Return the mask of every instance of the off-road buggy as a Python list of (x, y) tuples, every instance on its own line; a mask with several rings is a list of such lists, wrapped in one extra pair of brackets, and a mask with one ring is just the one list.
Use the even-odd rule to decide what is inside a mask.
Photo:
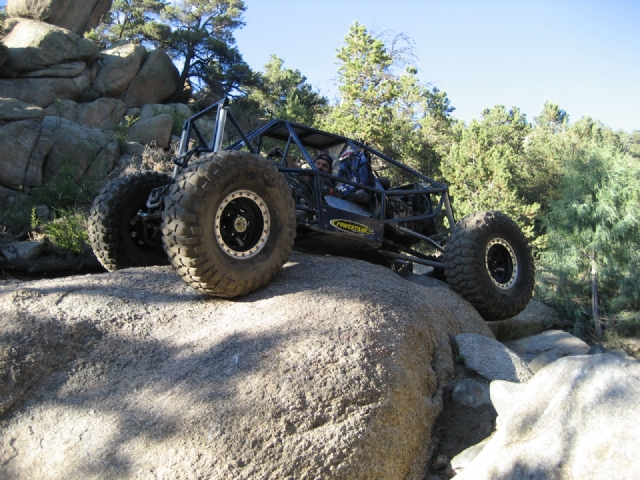
[[(531, 297), (534, 281), (533, 259), (527, 242), (517, 224), (499, 211), (478, 212), (455, 222), (447, 187), (359, 141), (283, 120), (274, 120), (247, 134), (230, 111), (226, 98), (185, 121), (173, 175), (151, 172), (122, 176), (108, 184), (95, 199), (88, 223), (89, 239), (97, 258), (107, 270), (163, 264), (168, 260), (187, 284), (204, 293), (227, 298), (244, 295), (268, 283), (281, 269), (293, 249), (361, 258), (402, 271), (411, 270), (414, 264), (425, 266), (473, 304), (487, 321), (511, 317), (524, 309)], [(367, 183), (359, 183), (356, 176), (343, 176), (339, 165), (355, 155), (365, 163)], [(322, 152), (337, 160), (330, 174), (318, 170), (313, 161)], [(216, 120), (207, 131), (200, 122), (214, 115)], [(358, 195), (335, 195), (341, 191)]]

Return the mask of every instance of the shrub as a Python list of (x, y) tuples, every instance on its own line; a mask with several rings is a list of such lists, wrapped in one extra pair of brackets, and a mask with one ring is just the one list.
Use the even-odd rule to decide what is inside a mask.
[(42, 231), (53, 245), (75, 254), (80, 254), (87, 253), (90, 249), (88, 242), (88, 235), (86, 227), (87, 216), (79, 211), (69, 210), (62, 210), (54, 221), (42, 225)]

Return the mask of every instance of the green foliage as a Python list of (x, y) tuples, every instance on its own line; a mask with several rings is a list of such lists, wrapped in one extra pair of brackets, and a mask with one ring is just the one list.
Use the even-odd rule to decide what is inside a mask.
[[(516, 107), (508, 111), (500, 106), (485, 110), (481, 121), (472, 121), (468, 126), (460, 123), (453, 126), (454, 138), (449, 155), (442, 161), (442, 172), (455, 198), (454, 207), (458, 216), (485, 209), (500, 209), (516, 220), (533, 242), (538, 258), (539, 272), (536, 297), (555, 307), (564, 317), (574, 320), (574, 333), (587, 338), (596, 330), (592, 315), (603, 315), (605, 328), (636, 333), (637, 313), (640, 309), (640, 221), (640, 164), (632, 155), (635, 137), (624, 132), (616, 132), (587, 116), (570, 125), (569, 115), (556, 104), (547, 102), (532, 126)], [(592, 291), (597, 293), (597, 310), (592, 312)]]
[(86, 36), (95, 41), (103, 48), (122, 42), (133, 43), (141, 43), (153, 32), (155, 24), (161, 11), (167, 6), (168, 2), (157, 0), (114, 0), (111, 9), (103, 19), (101, 24)]
[(392, 72), (394, 60), (382, 40), (373, 37), (362, 24), (356, 22), (351, 26), (343, 46), (336, 55), (339, 61), (338, 74), (340, 101), (331, 114), (332, 126), (338, 133), (352, 135), (364, 141), (386, 145), (391, 143), (392, 111), (392, 102), (398, 96), (399, 84)]
[(276, 118), (284, 119), (308, 125), (314, 125), (321, 114), (328, 105), (328, 100), (316, 92), (299, 70), (294, 70), (283, 67), (283, 60), (272, 54), (269, 61), (264, 67), (264, 73), (257, 75), (256, 85), (248, 89), (248, 95), (239, 102), (239, 108), (242, 112), (241, 117), (252, 116), (270, 120)]
[(36, 209), (34, 206), (31, 211), (31, 216), (30, 225), (32, 229), (36, 229), (39, 226), (40, 222), (39, 218), (38, 218)]
[(30, 199), (37, 204), (47, 205), (51, 208), (61, 210), (79, 208), (89, 206), (93, 201), (101, 185), (97, 180), (86, 178), (80, 181), (76, 177), (76, 170), (71, 164), (65, 164), (51, 181), (45, 182), (42, 187), (33, 188), (30, 193)]
[(635, 158), (640, 160), (640, 130), (634, 130), (631, 134), (622, 132), (622, 141), (626, 150)]
[(445, 93), (419, 82), (416, 68), (410, 64), (415, 58), (412, 41), (404, 35), (395, 36), (388, 47), (381, 38), (375, 37), (356, 21), (351, 27), (342, 47), (337, 51), (340, 100), (326, 120), (324, 127), (337, 133), (353, 137), (374, 145), (385, 153), (400, 159), (409, 165), (434, 176), (438, 175), (440, 158), (447, 153), (451, 142), (451, 127), (453, 122), (449, 115), (453, 110)]
[(640, 310), (640, 212), (640, 167), (633, 157), (609, 145), (603, 145), (594, 140), (566, 152), (562, 162), (558, 199), (552, 202), (551, 209), (543, 219), (546, 233), (546, 249), (540, 253), (541, 266), (544, 270), (553, 274), (554, 282), (540, 282), (539, 294), (584, 327), (590, 315), (591, 291), (590, 273), (592, 268), (596, 269), (601, 309), (608, 315)]
[[(571, 139), (567, 132), (569, 119), (568, 114), (557, 105), (550, 102), (546, 102), (540, 115), (535, 118), (536, 124), (523, 140), (523, 150), (524, 154), (520, 156), (520, 161), (516, 169), (517, 179), (517, 191), (526, 204), (540, 204), (539, 218), (547, 212), (551, 202), (557, 195), (561, 164), (566, 152), (572, 149)], [(541, 234), (541, 226), (537, 221), (536, 235)]]
[(127, 135), (132, 125), (138, 121), (139, 121), (139, 117), (135, 117), (126, 115), (114, 129), (116, 133), (116, 137), (120, 145), (124, 145), (127, 140)]
[(4, 6), (0, 6), (0, 38), (4, 36), (5, 32), (4, 23), (6, 19), (6, 7)]
[(180, 88), (188, 84), (198, 89), (206, 89), (217, 99), (225, 95), (236, 95), (243, 87), (254, 84), (253, 73), (234, 45), (233, 31), (243, 26), (242, 15), (246, 8), (242, 0), (186, 0), (174, 1), (152, 0), (115, 0), (109, 14), (101, 26), (90, 35), (104, 46), (122, 41), (138, 43), (155, 48), (164, 48), (177, 65), (181, 65)]
[(46, 182), (43, 186), (31, 189), (28, 196), (18, 197), (15, 205), (9, 210), (0, 215), (0, 222), (7, 227), (8, 232), (15, 233), (32, 230), (41, 225), (35, 214), (34, 208), (39, 205), (45, 205), (56, 211), (87, 210), (99, 190), (99, 183), (88, 180), (84, 182), (78, 181), (74, 175), (75, 169), (70, 165), (65, 165), (53, 180)]
[(243, 26), (242, 15), (246, 8), (242, 0), (182, 0), (166, 5), (160, 14), (161, 23), (152, 24), (153, 31), (146, 34), (146, 38), (153, 46), (164, 48), (173, 59), (183, 64), (180, 75), (183, 85), (187, 81), (199, 88), (206, 86), (214, 97), (219, 98), (225, 95), (234, 95), (241, 87), (253, 84), (253, 73), (235, 47), (234, 30)]
[(640, 312), (635, 311), (625, 312), (607, 317), (604, 320), (606, 328), (605, 333), (605, 339), (606, 343), (615, 347), (621, 347), (623, 343), (622, 339), (630, 337), (640, 337)]
[(82, 254), (88, 252), (90, 249), (88, 242), (88, 235), (86, 227), (87, 217), (83, 213), (72, 210), (61, 210), (57, 219), (42, 226), (42, 231), (51, 242), (54, 245), (75, 254)]
[(538, 202), (529, 203), (523, 197), (519, 189), (519, 182), (524, 159), (524, 141), (532, 128), (518, 108), (507, 110), (502, 105), (483, 111), (482, 121), (473, 120), (468, 127), (461, 123), (457, 124), (454, 128), (455, 141), (448, 156), (442, 161), (442, 175), (450, 186), (456, 213), (460, 218), (476, 211), (496, 209), (500, 210), (518, 222), (526, 235), (532, 237), (533, 231), (534, 219), (539, 208)]

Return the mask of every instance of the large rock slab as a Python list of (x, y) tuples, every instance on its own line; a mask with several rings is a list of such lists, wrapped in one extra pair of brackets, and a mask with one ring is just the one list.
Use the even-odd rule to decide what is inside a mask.
[(173, 126), (173, 119), (172, 115), (164, 113), (154, 117), (137, 121), (131, 126), (127, 135), (128, 142), (134, 142), (147, 145), (157, 146), (166, 149), (169, 145), (171, 133)]
[(127, 109), (125, 103), (119, 100), (111, 98), (101, 98), (92, 102), (78, 104), (75, 122), (78, 124), (94, 128), (107, 129), (113, 129), (121, 122), (125, 115)]
[(146, 104), (155, 104), (162, 103), (171, 97), (177, 89), (179, 82), (179, 73), (177, 69), (170, 58), (163, 49), (152, 51), (128, 87), (123, 99), (127, 106), (132, 107), (141, 107)]
[(73, 78), (22, 78), (0, 79), (0, 97), (5, 98), (12, 98), (41, 107), (47, 107), (59, 100), (63, 100), (67, 99), (74, 100), (78, 99), (82, 93), (88, 89), (91, 83), (89, 78), (85, 73)]
[(521, 356), (525, 361), (529, 362), (541, 354), (549, 354), (556, 358), (572, 355), (583, 355), (588, 353), (590, 346), (580, 339), (566, 332), (559, 330), (550, 330), (540, 334), (517, 340), (506, 342), (506, 345)]
[(116, 98), (121, 96), (135, 77), (147, 55), (146, 49), (140, 45), (128, 44), (102, 52), (96, 62), (97, 74), (91, 86), (91, 91), (102, 97), (111, 97)]
[(26, 103), (16, 99), (8, 98), (0, 98), (0, 125), (9, 122), (30, 119), (28, 120), (41, 121), (44, 117), (44, 112), (40, 107)]
[(526, 363), (513, 351), (494, 339), (481, 335), (464, 333), (456, 336), (455, 340), (459, 355), (466, 367), (474, 371), (489, 380), (503, 380), (513, 382), (526, 382), (531, 378), (532, 373)]
[(637, 454), (640, 437), (637, 421), (640, 416), (640, 364), (609, 354), (565, 357), (549, 365), (536, 374), (519, 396), (520, 400), (507, 414), (500, 427), (481, 452), (456, 478), (461, 480), (518, 479), (522, 478), (549, 479), (566, 479), (637, 478), (640, 467), (640, 458)]
[(45, 242), (41, 240), (34, 241), (14, 242), (7, 245), (0, 246), (0, 250), (10, 261), (11, 259), (32, 260), (38, 258), (42, 253), (45, 246)]
[(86, 67), (86, 63), (82, 62), (69, 62), (65, 63), (52, 65), (45, 69), (26, 72), (21, 73), (17, 76), (24, 78), (53, 77), (60, 77), (64, 78), (71, 77), (75, 77), (83, 73)]
[(2, 43), (0, 43), (0, 67), (3, 66), (9, 56), (9, 49)]
[(78, 107), (78, 102), (71, 100), (66, 99), (56, 101), (51, 105), (44, 109), (43, 110), (45, 116), (47, 116), (63, 118), (70, 121), (75, 122), (77, 117)]
[(531, 300), (525, 309), (514, 317), (505, 320), (488, 322), (488, 324), (494, 334), (499, 341), (508, 341), (539, 334), (552, 328), (552, 326), (560, 321), (558, 313), (552, 308), (538, 301)]
[(500, 380), (495, 380), (491, 382), (489, 389), (490, 397), (491, 402), (497, 413), (500, 421), (519, 403), (522, 395), (526, 389), (526, 384), (512, 382)]
[(118, 141), (105, 134), (101, 130), (80, 125), (74, 122), (58, 117), (46, 116), (42, 123), (51, 133), (51, 137), (54, 143), (46, 158), (46, 164), (43, 171), (43, 180), (54, 178), (63, 168), (69, 169), (76, 181), (87, 181), (103, 179), (116, 163), (120, 155)]
[[(9, 49), (9, 56), (4, 64), (5, 67), (17, 72), (27, 72), (45, 69), (52, 65), (63, 64), (70, 62), (82, 62), (87, 63), (93, 60), (99, 54), (99, 48), (97, 44), (89, 40), (82, 38), (70, 31), (41, 22), (30, 20), (21, 20), (2, 41)], [(67, 75), (72, 77), (77, 75), (77, 69)]]
[[(10, 391), (4, 390), (2, 402), (8, 409), (0, 425), (0, 478), (49, 478), (131, 478), (135, 477), (264, 479), (271, 478), (423, 478), (429, 453), (430, 430), (441, 408), (441, 388), (454, 373), (449, 335), (470, 332), (492, 335), (479, 315), (459, 321), (433, 290), (407, 282), (387, 269), (351, 259), (295, 254), (271, 284), (241, 299), (231, 301), (203, 296), (188, 288), (169, 267), (123, 270), (116, 273), (40, 281), (0, 289), (0, 349), (13, 374)], [(50, 343), (53, 355), (43, 354)]]
[(42, 127), (40, 123), (33, 120), (19, 120), (0, 127), (0, 166), (0, 185), (14, 189), (21, 189), (25, 187), (33, 187), (40, 186), (43, 180), (42, 171), (45, 158), (53, 146), (53, 141), (48, 131)]
[(408, 281), (427, 287), (428, 287), (430, 292), (437, 296), (442, 304), (460, 321), (474, 323), (478, 317), (478, 311), (467, 301), (450, 288), (448, 284), (442, 281), (422, 275), (412, 274), (406, 277)]
[(70, 30), (80, 35), (98, 26), (103, 15), (109, 11), (113, 0), (87, 0), (83, 1), (71, 0), (8, 0), (6, 8), (9, 16), (14, 17), (29, 18), (38, 20)]
[(26, 197), (26, 194), (13, 189), (7, 188), (3, 186), (0, 186), (0, 207), (4, 210), (8, 210), (14, 207), (18, 199)]

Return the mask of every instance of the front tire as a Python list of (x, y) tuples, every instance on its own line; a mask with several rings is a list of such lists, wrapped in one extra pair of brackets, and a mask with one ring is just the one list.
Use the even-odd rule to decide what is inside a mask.
[(532, 296), (535, 278), (535, 272), (531, 251), (523, 234), (515, 222), (501, 212), (495, 211), (473, 213), (459, 221), (448, 239), (445, 248), (444, 260), (447, 283), (457, 292), (471, 302), (485, 320), (500, 320), (512, 317), (524, 310)]
[(279, 272), (292, 251), (296, 227), (294, 203), (291, 191), (283, 175), (269, 162), (252, 153), (232, 151), (209, 154), (183, 171), (173, 184), (166, 198), (163, 213), (163, 243), (171, 263), (185, 282), (198, 291), (212, 295), (228, 298), (245, 295), (266, 284)]
[(164, 265), (168, 263), (166, 255), (163, 250), (159, 223), (142, 222), (135, 219), (137, 212), (145, 207), (150, 193), (153, 189), (167, 185), (170, 181), (170, 177), (164, 173), (154, 172), (143, 172), (117, 178), (104, 187), (94, 201), (87, 223), (89, 242), (100, 263), (109, 271), (113, 271), (129, 267)]

